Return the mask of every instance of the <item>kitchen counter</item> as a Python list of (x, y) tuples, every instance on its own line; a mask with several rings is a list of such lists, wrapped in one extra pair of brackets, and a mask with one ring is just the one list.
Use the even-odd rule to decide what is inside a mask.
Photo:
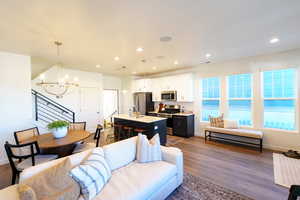
[[(195, 114), (193, 113), (186, 113), (182, 112), (184, 113), (177, 113), (171, 114), (169, 115), (182, 116), (190, 116)], [(159, 112), (155, 111), (151, 111), (153, 112), (147, 112), (150, 114), (160, 114)], [(161, 113), (161, 114), (165, 114), (166, 113)]]
[(160, 141), (161, 145), (166, 145), (167, 139), (166, 134), (167, 136), (167, 118), (148, 116), (142, 116), (137, 118), (133, 116), (129, 116), (128, 114), (120, 114), (112, 116), (114, 117), (114, 123), (117, 124), (124, 126), (131, 127), (134, 129), (138, 128), (140, 129), (144, 129), (143, 134), (147, 135), (148, 139), (151, 139), (155, 134), (159, 134), (160, 138)]
[(146, 123), (152, 123), (163, 120), (166, 120), (166, 118), (158, 117), (148, 116), (142, 115), (139, 117), (138, 118), (133, 116), (129, 116), (128, 114), (117, 114), (119, 115), (115, 115), (112, 117), (116, 118), (128, 120), (139, 122)]

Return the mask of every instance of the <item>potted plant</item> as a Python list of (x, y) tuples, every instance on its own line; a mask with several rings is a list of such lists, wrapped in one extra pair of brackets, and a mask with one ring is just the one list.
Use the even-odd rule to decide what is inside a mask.
[(67, 135), (69, 123), (65, 121), (55, 121), (53, 122), (48, 124), (48, 126), (47, 126), (49, 130), (51, 130), (54, 137), (55, 138), (61, 138), (66, 136)]

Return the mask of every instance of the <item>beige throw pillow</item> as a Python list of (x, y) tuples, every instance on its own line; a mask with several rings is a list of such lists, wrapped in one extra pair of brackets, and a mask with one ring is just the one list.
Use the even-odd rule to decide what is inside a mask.
[(35, 193), (33, 189), (27, 185), (23, 184), (19, 184), (18, 187), (18, 189), (20, 200), (37, 200), (36, 194)]
[[(21, 184), (29, 187), (33, 189), (38, 200), (71, 200), (78, 199), (80, 194), (80, 188), (78, 184), (68, 175), (69, 172), (72, 168), (69, 158), (67, 158), (56, 165), (45, 170), (23, 181)], [(28, 195), (27, 193), (24, 193), (23, 196)], [(31, 190), (26, 190), (29, 192)]]
[(238, 129), (239, 127), (238, 126), (238, 122), (235, 120), (224, 120), (224, 128), (231, 129)]
[(162, 160), (162, 156), (160, 142), (159, 134), (157, 134), (154, 136), (153, 136), (151, 140), (148, 140), (146, 135), (140, 134), (138, 135), (137, 148), (137, 161), (141, 163), (151, 162), (156, 161), (160, 161)]
[(209, 116), (210, 124), (211, 128), (212, 127), (224, 128), (224, 122), (223, 115), (225, 114), (220, 115), (222, 116), (217, 117), (213, 117)]

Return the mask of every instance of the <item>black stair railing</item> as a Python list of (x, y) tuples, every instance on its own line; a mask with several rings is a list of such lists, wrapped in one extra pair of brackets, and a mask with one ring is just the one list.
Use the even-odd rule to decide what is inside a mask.
[(57, 120), (62, 120), (70, 122), (75, 122), (75, 113), (71, 110), (65, 107), (49, 98), (38, 92), (34, 90), (32, 90), (32, 94), (34, 99), (35, 113), (35, 120), (38, 121), (42, 121), (48, 123), (50, 123)]

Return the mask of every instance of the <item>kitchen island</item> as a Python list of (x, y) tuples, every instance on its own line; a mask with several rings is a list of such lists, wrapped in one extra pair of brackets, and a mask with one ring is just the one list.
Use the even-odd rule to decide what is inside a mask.
[(138, 117), (132, 116), (130, 116), (126, 114), (120, 114), (112, 116), (114, 117), (114, 123), (135, 128), (144, 129), (145, 131), (143, 134), (147, 135), (148, 139), (151, 139), (154, 135), (158, 133), (160, 137), (160, 141), (161, 145), (166, 145), (167, 139), (167, 127), (166, 123), (167, 119), (165, 118), (160, 117), (146, 116), (142, 115)]

